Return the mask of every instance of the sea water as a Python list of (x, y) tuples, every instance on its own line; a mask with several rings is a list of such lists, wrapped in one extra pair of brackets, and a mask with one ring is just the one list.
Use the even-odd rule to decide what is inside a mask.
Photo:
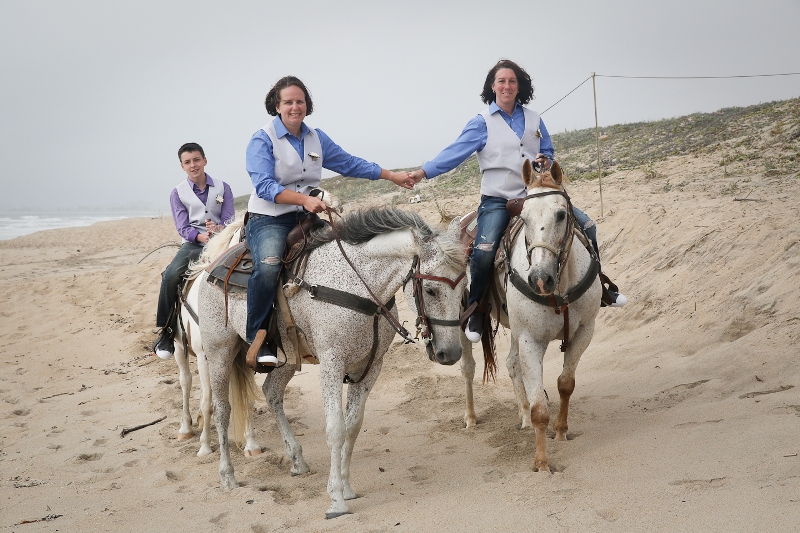
[(6, 240), (44, 230), (73, 227), (88, 226), (101, 221), (117, 220), (134, 217), (146, 217), (157, 216), (153, 213), (129, 212), (131, 213), (109, 212), (81, 213), (56, 212), (52, 213), (23, 214), (19, 213), (0, 213), (0, 240)]

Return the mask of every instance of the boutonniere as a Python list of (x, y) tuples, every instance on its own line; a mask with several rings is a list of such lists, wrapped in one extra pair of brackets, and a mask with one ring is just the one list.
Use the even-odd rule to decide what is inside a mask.
[(535, 134), (535, 137), (540, 138), (542, 137), (540, 129), (537, 128), (537, 130)]
[(220, 194), (218, 194), (215, 199), (217, 204), (222, 204), (224, 200), (223, 196)]
[(313, 159), (311, 160), (315, 161), (320, 158), (320, 155), (314, 152), (309, 152), (308, 155)]

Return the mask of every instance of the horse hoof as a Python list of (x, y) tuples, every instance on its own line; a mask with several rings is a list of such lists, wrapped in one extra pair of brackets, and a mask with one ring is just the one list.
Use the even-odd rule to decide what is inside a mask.
[(258, 448), (254, 450), (249, 450), (245, 449), (243, 454), (247, 457), (253, 457), (262, 454), (263, 450), (260, 448)]
[(181, 441), (186, 440), (192, 439), (194, 437), (194, 433), (192, 432), (188, 432), (190, 433), (178, 433), (177, 440)]
[(202, 457), (210, 454), (213, 453), (213, 449), (210, 446), (206, 445), (202, 445), (200, 449), (197, 454), (198, 457)]
[(327, 520), (339, 517), (344, 515), (351, 514), (349, 511), (343, 511), (339, 512), (326, 512), (325, 517)]

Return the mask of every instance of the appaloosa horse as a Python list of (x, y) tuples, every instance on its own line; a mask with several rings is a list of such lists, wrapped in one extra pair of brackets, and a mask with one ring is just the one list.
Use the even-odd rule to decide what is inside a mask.
[[(495, 273), (500, 306), (493, 305), (492, 314), (502, 325), (511, 330), (511, 344), (506, 363), (513, 384), (523, 428), (534, 426), (536, 444), (533, 470), (549, 470), (546, 448), (546, 431), (550, 418), (543, 382), (543, 359), (547, 346), (552, 340), (561, 339), (565, 362), (557, 383), (560, 399), (560, 408), (553, 425), (556, 440), (566, 440), (569, 400), (575, 386), (575, 373), (579, 360), (592, 339), (602, 291), (599, 277), (599, 262), (581, 242), (575, 231), (571, 200), (564, 189), (561, 168), (555, 161), (548, 173), (534, 175), (530, 162), (525, 160), (522, 176), (528, 191), (526, 198), (509, 201), (511, 215), (518, 214), (524, 225), (508, 250), (507, 260), (499, 263)], [(465, 423), (468, 428), (476, 425), (472, 385), (475, 368), (471, 342), (462, 336), (463, 353), (461, 369), (466, 383), (466, 400)], [(492, 353), (484, 353), (493, 362)], [(504, 302), (507, 312), (501, 307)]]
[[(310, 347), (320, 361), (319, 371), (326, 421), (326, 432), (331, 461), (328, 490), (332, 503), (325, 516), (331, 518), (350, 512), (345, 501), (356, 497), (349, 480), (351, 454), (362, 424), (365, 403), (382, 367), (383, 357), (398, 329), (407, 334), (398, 322), (394, 296), (403, 286), (408, 304), (422, 317), (421, 326), (429, 357), (443, 364), (453, 364), (462, 356), (458, 320), (465, 269), (463, 248), (454, 234), (435, 234), (417, 214), (389, 208), (359, 211), (336, 222), (334, 227), (312, 232), (311, 252), (299, 292), (288, 299), (295, 323), (305, 333)], [(215, 419), (220, 441), (220, 475), (223, 487), (230, 489), (238, 486), (230, 459), (227, 430), (232, 413), (227, 394), (231, 373), (243, 367), (233, 363), (242, 359), (247, 307), (245, 295), (228, 295), (227, 316), (224, 295), (220, 289), (205, 282), (206, 274), (198, 277), (200, 326), (211, 373)], [(280, 429), (287, 452), (292, 462), (291, 474), (301, 474), (309, 470), (283, 410), (284, 389), (296, 370), (292, 363), (271, 370), (262, 388)], [(336, 292), (349, 294), (371, 307), (370, 311), (356, 311), (340, 303), (334, 303), (327, 297)], [(279, 313), (278, 326), (287, 360), (292, 361), (296, 355)], [(343, 413), (342, 396), (344, 382), (348, 382), (346, 407)]]

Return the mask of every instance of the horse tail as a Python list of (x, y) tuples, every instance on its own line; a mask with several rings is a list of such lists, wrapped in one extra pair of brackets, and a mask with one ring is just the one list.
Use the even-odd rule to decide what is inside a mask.
[(245, 352), (240, 350), (233, 362), (229, 384), (229, 400), (231, 407), (230, 427), (233, 441), (242, 447), (246, 441), (245, 432), (252, 415), (250, 407), (257, 397), (257, 389), (255, 383), (253, 371), (246, 366), (245, 357)]
[(210, 238), (198, 260), (189, 265), (186, 275), (187, 279), (194, 279), (218, 257), (233, 244), (234, 237), (239, 243), (239, 236), (244, 226), (242, 218), (234, 217), (220, 232), (216, 233)]
[(481, 337), (481, 342), (483, 350), (484, 361), (483, 384), (485, 384), (491, 379), (492, 383), (496, 381), (496, 374), (497, 368), (495, 354), (495, 345), (494, 340), (497, 330), (492, 328), (490, 313), (486, 313), (483, 334)]

